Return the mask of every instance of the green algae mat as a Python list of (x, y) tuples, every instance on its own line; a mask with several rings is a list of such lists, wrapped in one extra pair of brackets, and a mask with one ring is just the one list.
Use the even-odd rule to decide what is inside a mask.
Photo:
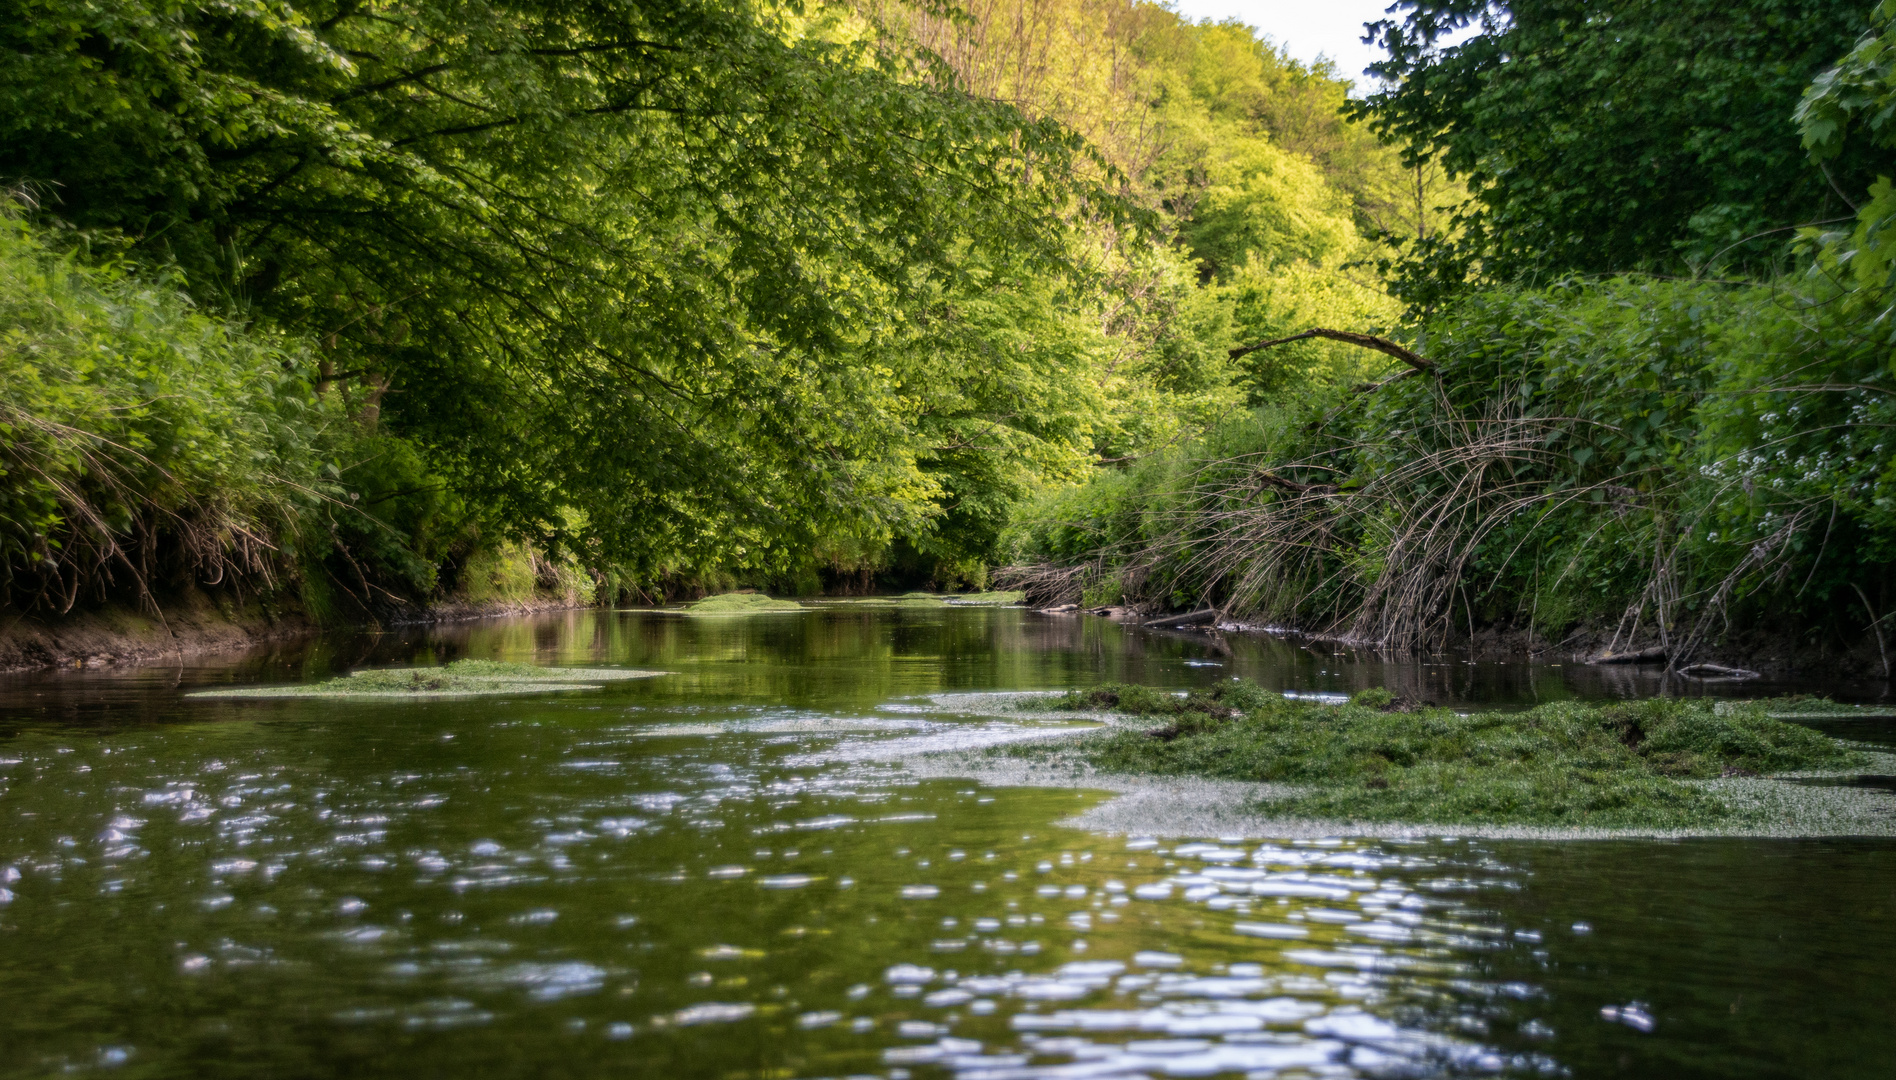
[[(920, 609), (937, 609), (951, 607), (995, 607), (1016, 606), (1023, 602), (1024, 594), (1018, 591), (1002, 591), (962, 594), (940, 594), (919, 591), (890, 596), (815, 598), (815, 603), (824, 607), (854, 607)], [(708, 597), (681, 608), (667, 609), (675, 613), (694, 616), (739, 616), (795, 612), (809, 610), (805, 605), (793, 600), (774, 598), (758, 593), (728, 593)]]
[(1700, 699), (1660, 699), (1602, 704), (1557, 702), (1522, 712), (1463, 712), (1403, 702), (1383, 689), (1364, 691), (1340, 706), (1287, 699), (1247, 682), (1236, 682), (1183, 696), (1129, 684), (1068, 693), (1056, 707), (1118, 715), (1119, 721), (1108, 731), (1060, 743), (1018, 744), (996, 752), (1018, 758), (1074, 758), (1105, 773), (1253, 781), (1281, 786), (1258, 806), (1258, 812), (1287, 818), (1352, 823), (1542, 826), (1615, 829), (1683, 829), (1760, 826), (1780, 811), (1782, 800), (1757, 799), (1751, 790), (1763, 777), (1857, 771), (1873, 760), (1865, 752), (1809, 728), (1775, 718), (1773, 712), (1825, 711), (1810, 701), (1712, 702)]
[(1020, 606), (1024, 601), (1024, 593), (1017, 591), (998, 591), (956, 594), (942, 594), (916, 591), (892, 596), (822, 598), (821, 602), (827, 605), (862, 607), (928, 608), (963, 607), (997, 607)]
[(601, 689), (603, 683), (654, 677), (666, 672), (613, 668), (567, 668), (467, 659), (441, 666), (365, 670), (319, 683), (199, 691), (188, 696), (196, 698), (259, 699), (304, 698), (406, 700)]
[(677, 613), (698, 616), (738, 616), (758, 614), (797, 612), (806, 609), (794, 600), (779, 599), (758, 593), (726, 593), (707, 597), (681, 609), (675, 609)]

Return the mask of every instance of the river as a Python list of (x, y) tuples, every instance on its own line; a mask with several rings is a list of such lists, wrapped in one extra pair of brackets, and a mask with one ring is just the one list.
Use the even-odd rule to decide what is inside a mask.
[[(722, 620), (603, 610), (317, 640), (227, 662), (10, 676), (0, 682), (0, 1075), (170, 1077), (1160, 1078), (1486, 1075), (1883, 1078), (1896, 1060), (1896, 841), (1703, 839), (1684, 841), (1307, 840), (1101, 835), (1059, 825), (1104, 793), (920, 778), (889, 762), (907, 750), (1013, 737), (1026, 722), (981, 713), (984, 695), (1130, 680), (1182, 688), (1242, 676), (1288, 691), (1337, 692), (1384, 684), (1476, 705), (1655, 691), (1635, 675), (1552, 665), (1382, 662), (1258, 638), (1155, 632), (1013, 609), (833, 608)], [(193, 687), (320, 678), (364, 666), (438, 662), (466, 656), (550, 664), (635, 666), (671, 674), (587, 692), (422, 702), (192, 700)], [(1896, 743), (1888, 728), (1859, 724), (1848, 736)]]

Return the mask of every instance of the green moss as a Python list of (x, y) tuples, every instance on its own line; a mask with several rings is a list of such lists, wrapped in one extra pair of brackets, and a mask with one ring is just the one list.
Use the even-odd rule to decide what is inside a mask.
[(514, 663), (466, 659), (438, 667), (370, 669), (320, 683), (270, 687), (250, 687), (202, 691), (189, 696), (208, 698), (333, 698), (398, 699), (451, 697), (599, 689), (601, 683), (651, 677), (664, 673), (660, 672), (604, 668), (556, 668)]
[(682, 613), (694, 615), (743, 615), (778, 612), (788, 612), (804, 610), (801, 604), (791, 600), (776, 599), (760, 593), (738, 592), (709, 596), (682, 609)]
[[(1366, 691), (1340, 707), (1285, 699), (1249, 683), (1235, 682), (1183, 696), (1139, 686), (1110, 686), (1070, 693), (1060, 704), (1074, 710), (1106, 710), (1163, 720), (1155, 726), (1121, 727), (1079, 741), (1080, 756), (1103, 771), (1273, 782), (1296, 786), (1297, 794), (1269, 802), (1267, 812), (1299, 818), (1369, 822), (1675, 828), (1749, 822), (1759, 811), (1736, 809), (1698, 780), (1853, 766), (1862, 756), (1816, 731), (1774, 719), (1767, 713), (1781, 703), (1713, 703), (1703, 700), (1661, 699), (1593, 705), (1562, 701), (1523, 712), (1484, 712), (1464, 716), (1442, 708), (1416, 708), (1383, 691)], [(1021, 744), (1003, 752), (1029, 757), (1073, 751), (1077, 746)]]
[(1025, 599), (1024, 592), (1016, 590), (1008, 591), (991, 591), (965, 594), (948, 597), (945, 601), (952, 606), (1013, 606), (1023, 604)]

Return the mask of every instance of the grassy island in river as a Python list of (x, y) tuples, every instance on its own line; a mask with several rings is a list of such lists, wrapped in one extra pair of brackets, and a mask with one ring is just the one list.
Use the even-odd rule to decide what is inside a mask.
[(1074, 742), (1016, 744), (996, 751), (1021, 758), (1072, 756), (1103, 772), (1266, 782), (1285, 785), (1259, 809), (1274, 816), (1330, 821), (1683, 829), (1764, 825), (1768, 810), (1720, 791), (1716, 780), (1812, 770), (1845, 770), (1863, 765), (1866, 755), (1811, 729), (1771, 718), (1766, 703), (1668, 699), (1600, 704), (1556, 702), (1525, 711), (1460, 713), (1446, 708), (1414, 706), (1381, 689), (1365, 691), (1340, 706), (1287, 699), (1248, 682), (1236, 682), (1183, 696), (1129, 684), (1070, 692), (1059, 705), (1072, 711), (1107, 711), (1148, 722), (1122, 723)]

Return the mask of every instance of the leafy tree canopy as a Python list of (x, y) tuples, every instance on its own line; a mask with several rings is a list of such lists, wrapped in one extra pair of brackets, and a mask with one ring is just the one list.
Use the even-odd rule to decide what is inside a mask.
[(1074, 268), (1065, 222), (1076, 207), (1116, 214), (1075, 182), (1080, 140), (1059, 126), (959, 92), (926, 55), (886, 48), (873, 24), (817, 7), (710, 0), (242, 0), (9, 0), (0, 31), (0, 175), (33, 184), (47, 213), (180, 269), (195, 291), (317, 340), (316, 378), (413, 440), (497, 523), (556, 542), (591, 541), (604, 555), (651, 569), (679, 556), (762, 567), (836, 537), (882, 538), (928, 526), (941, 485), (923, 469), (932, 401), (915, 396), (936, 375), (914, 369), (906, 344), (952, 313), (952, 300), (1039, 273), (1061, 281)]
[[(1473, 197), (1459, 209), (1455, 230), (1411, 242), (1394, 267), (1403, 298), (1426, 307), (1471, 278), (1512, 282), (1563, 274), (1632, 271), (1754, 273), (1769, 269), (1795, 227), (1850, 213), (1842, 192), (1861, 192), (1873, 174), (1870, 155), (1845, 151), (1820, 168), (1804, 153), (1788, 120), (1810, 79), (1847, 51), (1866, 25), (1861, 0), (1754, 0), (1740, 4), (1702, 0), (1399, 0), (1405, 15), (1371, 27), (1390, 58), (1372, 69), (1391, 84), (1358, 107), (1374, 129), (1402, 145), (1411, 163), (1437, 161), (1466, 181)], [(1445, 35), (1472, 26), (1480, 32), (1444, 48)]]

